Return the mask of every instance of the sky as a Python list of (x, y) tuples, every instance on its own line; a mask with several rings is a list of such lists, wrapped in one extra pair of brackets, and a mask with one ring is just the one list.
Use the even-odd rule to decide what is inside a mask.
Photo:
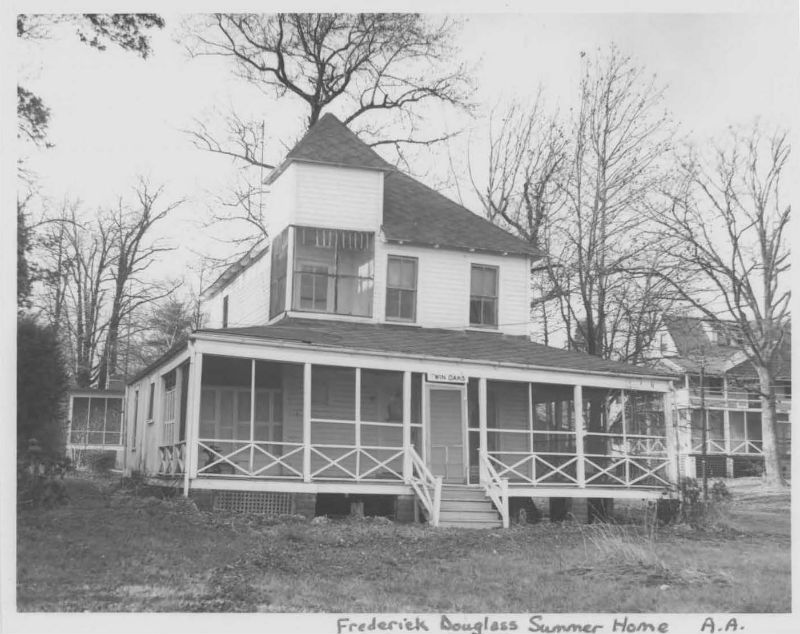
[[(642, 3), (598, 2), (591, 10), (612, 9), (611, 13), (558, 13), (549, 2), (526, 12), (460, 14), (463, 24), (458, 44), (464, 61), (474, 70), (478, 116), (474, 119), (444, 113), (427, 121), (432, 130), (464, 130), (450, 146), (433, 149), (419, 164), (421, 178), (430, 184), (443, 183), (447, 155), (454, 157), (466, 205), (477, 211), (463, 168), (468, 157), (480, 166), (487, 126), (484, 114), (491, 105), (514, 98), (530, 98), (541, 87), (548, 103), (566, 112), (575, 101), (581, 55), (614, 43), (666, 86), (665, 103), (686, 136), (702, 141), (720, 133), (730, 124), (748, 124), (758, 117), (765, 124), (791, 126), (797, 111), (797, 18), (793, 3)], [(186, 132), (200, 120), (214, 124), (230, 108), (266, 120), (268, 129), (267, 160), (279, 161), (290, 141), (298, 135), (305, 112), (296, 100), (275, 101), (234, 76), (227, 61), (217, 58), (189, 58), (181, 39), (181, 15), (162, 14), (168, 27), (152, 36), (153, 55), (146, 60), (113, 47), (101, 53), (79, 42), (71, 31), (55, 31), (50, 40), (22, 43), (18, 49), (18, 80), (43, 98), (52, 111), (49, 138), (55, 147), (46, 150), (22, 147), (44, 195), (53, 201), (79, 197), (87, 210), (114, 203), (119, 196), (128, 196), (138, 174), (165, 185), (166, 198), (186, 200), (175, 216), (161, 227), (165, 238), (181, 248), (153, 273), (178, 277), (199, 251), (224, 257), (232, 248), (213, 240), (220, 233), (204, 227), (216, 194), (223, 193), (241, 168), (228, 159), (195, 149)], [(759, 9), (732, 13), (709, 12), (723, 7)], [(613, 12), (615, 6), (636, 6), (637, 12)], [(667, 9), (689, 10), (693, 13), (662, 13)]]

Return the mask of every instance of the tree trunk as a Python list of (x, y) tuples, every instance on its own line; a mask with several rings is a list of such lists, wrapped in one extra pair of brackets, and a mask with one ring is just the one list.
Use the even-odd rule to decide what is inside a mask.
[(768, 367), (756, 365), (756, 370), (759, 379), (761, 396), (762, 447), (764, 462), (766, 484), (771, 487), (781, 488), (785, 487), (786, 483), (781, 474), (777, 443), (775, 416), (776, 404), (773, 374)]

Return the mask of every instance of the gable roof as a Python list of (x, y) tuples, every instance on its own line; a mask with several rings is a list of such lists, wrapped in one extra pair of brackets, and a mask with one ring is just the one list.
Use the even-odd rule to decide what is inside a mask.
[(538, 258), (545, 255), (542, 251), (398, 170), (385, 160), (333, 115), (328, 113), (318, 120), (288, 154), (279, 167), (270, 174), (267, 182), (271, 183), (293, 162), (305, 162), (355, 168), (380, 170), (387, 173), (384, 183), (383, 222), (382, 228), (386, 239), (390, 241), (440, 247), (530, 256)]
[(583, 353), (559, 349), (532, 342), (527, 337), (484, 332), (438, 329), (392, 324), (376, 324), (294, 318), (286, 318), (272, 325), (236, 328), (198, 330), (197, 334), (224, 334), (295, 343), (314, 347), (339, 348), (343, 350), (391, 353), (449, 360), (470, 361), (480, 363), (506, 363), (558, 370), (640, 377), (644, 376), (668, 379), (675, 377), (673, 373), (606, 360)]
[[(738, 329), (735, 322), (712, 323), (701, 317), (678, 315), (665, 315), (664, 323), (675, 344), (678, 353), (678, 357), (670, 357), (669, 361), (689, 373), (699, 373), (702, 364), (707, 374), (720, 376), (726, 373), (743, 373), (750, 374), (755, 372), (750, 361), (743, 358), (743, 346), (713, 343), (708, 335), (706, 327), (713, 329), (720, 338), (726, 334), (725, 330), (731, 331)], [(791, 369), (791, 331), (789, 330), (780, 349), (779, 372), (780, 376), (789, 376)]]

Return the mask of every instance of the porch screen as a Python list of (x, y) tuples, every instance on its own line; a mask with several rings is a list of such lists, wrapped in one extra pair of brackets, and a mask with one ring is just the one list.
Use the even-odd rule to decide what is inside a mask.
[[(299, 415), (294, 416), (287, 430), (284, 399), (292, 397), (292, 408), (297, 409), (297, 394), (302, 388), (301, 366), (238, 358), (204, 355), (200, 407), (199, 450), (199, 473), (270, 477), (295, 477), (301, 475), (302, 463), (302, 444), (295, 439), (301, 437), (301, 419)], [(291, 393), (285, 397), (284, 383), (288, 386)]]
[(624, 450), (623, 419), (623, 399), (621, 390), (585, 387), (582, 391), (584, 421), (586, 432), (584, 439), (584, 451), (587, 455), (600, 456), (620, 455)]
[(374, 275), (374, 234), (369, 232), (303, 227), (295, 227), (293, 294), (292, 306), (296, 310), (362, 316), (371, 316)]
[[(403, 464), (403, 372), (313, 365), (312, 370), (311, 411), (311, 479), (350, 480), (401, 480)], [(418, 407), (411, 409), (412, 443), (415, 435), (419, 440), (421, 425)], [(414, 383), (412, 379), (412, 401)]]
[[(705, 410), (707, 453), (725, 453), (724, 419), (724, 415), (722, 410)], [(696, 410), (691, 411), (692, 439), (692, 450), (695, 452), (702, 452), (703, 436), (703, 419), (701, 416), (701, 410)], [(732, 418), (732, 424), (732, 431), (740, 425)]]
[(81, 397), (75, 396), (73, 399), (69, 443), (75, 445), (119, 445), (122, 441), (121, 416), (122, 397)]
[(281, 313), (285, 310), (288, 261), (288, 235), (289, 229), (288, 227), (275, 237), (272, 243), (270, 256), (271, 260), (270, 278), (269, 311), (270, 319)]

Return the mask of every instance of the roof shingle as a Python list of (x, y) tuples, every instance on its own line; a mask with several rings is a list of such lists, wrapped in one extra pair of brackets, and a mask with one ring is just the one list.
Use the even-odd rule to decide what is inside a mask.
[(387, 172), (384, 184), (383, 232), (388, 240), (443, 247), (542, 257), (543, 252), (398, 170), (362, 141), (332, 114), (324, 114), (289, 153), (284, 161), (268, 178), (271, 183), (294, 161), (328, 164), (344, 167), (381, 170)]
[(236, 335), (255, 338), (364, 351), (406, 354), (483, 363), (509, 363), (548, 368), (639, 377), (644, 376), (662, 376), (667, 379), (674, 375), (657, 370), (610, 361), (582, 353), (554, 348), (531, 342), (526, 337), (470, 331), (423, 328), (402, 325), (357, 323), (311, 319), (287, 318), (273, 325), (197, 331), (201, 333)]
[(387, 240), (462, 249), (472, 249), (540, 257), (544, 255), (539, 249), (496, 226), (487, 220), (473, 213), (439, 193), (399, 171), (387, 174), (384, 183), (384, 213), (383, 230)]

